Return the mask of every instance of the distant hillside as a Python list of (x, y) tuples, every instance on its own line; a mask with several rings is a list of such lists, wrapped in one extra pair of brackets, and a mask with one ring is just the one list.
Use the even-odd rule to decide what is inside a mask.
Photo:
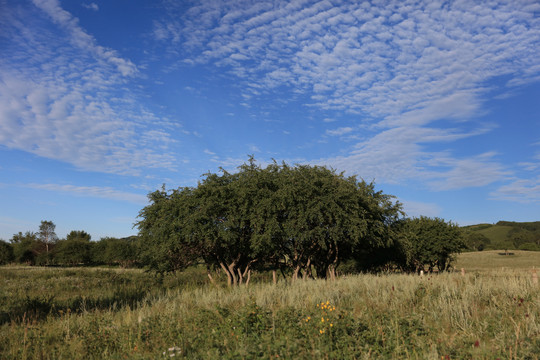
[(532, 222), (520, 222), (500, 221), (495, 224), (480, 224), (462, 227), (465, 231), (465, 240), (466, 244), (470, 250), (505, 250), (514, 249), (540, 251), (540, 221)]

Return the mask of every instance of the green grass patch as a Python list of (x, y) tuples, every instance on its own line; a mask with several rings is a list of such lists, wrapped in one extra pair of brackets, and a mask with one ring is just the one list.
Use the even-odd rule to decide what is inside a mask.
[(200, 286), (206, 283), (205, 274), (198, 269), (194, 268), (182, 273), (160, 277), (139, 269), (101, 268), (61, 268), (47, 267), (5, 266), (0, 268), (0, 324), (27, 319), (39, 320), (51, 315), (59, 315), (67, 312), (77, 313), (95, 310), (119, 309), (128, 306), (134, 308), (144, 301), (149, 301), (171, 289), (175, 289)]
[(493, 225), (493, 226), (480, 230), (477, 231), (490, 239), (494, 244), (503, 243), (507, 240), (509, 231), (512, 230), (512, 226), (497, 225)]

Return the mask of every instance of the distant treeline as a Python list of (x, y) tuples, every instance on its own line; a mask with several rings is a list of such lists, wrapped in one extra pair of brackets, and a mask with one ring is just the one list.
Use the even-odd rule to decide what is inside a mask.
[(468, 226), (464, 227), (464, 238), (467, 249), (472, 251), (493, 250), (517, 250), (540, 251), (540, 221), (532, 222), (522, 222), (500, 221), (495, 224), (481, 224)]
[(122, 238), (103, 237), (98, 241), (91, 241), (91, 236), (84, 231), (76, 230), (70, 232), (65, 239), (58, 239), (54, 231), (55, 225), (50, 221), (42, 221), (39, 232), (28, 231), (24, 233), (20, 232), (12, 236), (10, 243), (0, 240), (0, 264), (13, 263), (32, 265), (64, 266), (87, 265), (104, 265), (128, 267), (139, 265), (137, 251), (137, 236)]

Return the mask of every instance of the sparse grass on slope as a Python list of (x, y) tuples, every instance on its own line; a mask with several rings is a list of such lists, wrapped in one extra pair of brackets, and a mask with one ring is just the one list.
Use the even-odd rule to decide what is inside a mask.
[(508, 238), (508, 234), (511, 229), (512, 231), (512, 226), (496, 225), (492, 225), (494, 226), (480, 230), (477, 231), (490, 239), (494, 244), (504, 243)]

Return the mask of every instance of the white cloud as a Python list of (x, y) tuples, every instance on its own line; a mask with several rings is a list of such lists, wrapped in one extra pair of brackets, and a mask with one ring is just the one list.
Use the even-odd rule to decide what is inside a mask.
[(442, 210), (440, 206), (436, 204), (432, 203), (427, 203), (412, 201), (401, 199), (398, 201), (403, 204), (403, 209), (408, 217), (417, 217), (422, 216), (435, 217), (439, 216)]
[(84, 197), (94, 197), (120, 201), (130, 202), (135, 204), (144, 205), (148, 203), (147, 197), (144, 195), (119, 191), (110, 187), (86, 186), (63, 185), (59, 184), (40, 184), (32, 183), (21, 185), (21, 186), (34, 189), (68, 193)]
[(260, 152), (261, 150), (255, 145), (249, 145), (249, 151), (254, 152)]
[(432, 162), (435, 166), (441, 166), (445, 168), (449, 168), (449, 170), (444, 171), (431, 172), (431, 176), (427, 173), (429, 179), (428, 183), (434, 190), (449, 190), (470, 187), (481, 187), (504, 179), (512, 173), (506, 170), (497, 162), (490, 160), (495, 154), (486, 153), (472, 158), (464, 159), (446, 158), (443, 156), (436, 157)]
[(346, 134), (347, 134), (353, 131), (353, 128), (351, 127), (342, 127), (331, 130), (326, 130), (326, 134), (330, 136), (340, 136)]
[(474, 135), (445, 129), (401, 127), (383, 131), (363, 142), (357, 144), (353, 150), (347, 155), (318, 159), (316, 163), (329, 166), (381, 182), (396, 183), (412, 179), (419, 179), (426, 182), (432, 190), (446, 190), (486, 185), (506, 178), (510, 173), (493, 159), (496, 154), (492, 153), (486, 153), (474, 157), (461, 159), (454, 157), (449, 152), (431, 152), (425, 149), (424, 144), (435, 143), (443, 143), (465, 138)]
[(42, 10), (58, 25), (66, 30), (70, 37), (71, 42), (74, 46), (87, 51), (97, 58), (102, 59), (116, 66), (122, 75), (127, 76), (133, 75), (137, 73), (137, 67), (129, 60), (121, 58), (115, 50), (103, 47), (98, 45), (95, 39), (81, 28), (78, 23), (78, 19), (74, 17), (68, 12), (62, 9), (58, 0), (32, 0), (35, 6)]
[(91, 2), (93, 3), (88, 4), (84, 4), (84, 2), (82, 5), (84, 8), (89, 9), (94, 11), (98, 11), (99, 10), (99, 6), (95, 3)]
[(535, 178), (527, 179), (515, 179), (510, 183), (500, 187), (495, 191), (490, 194), (493, 200), (502, 200), (525, 203), (540, 203), (540, 175)]

